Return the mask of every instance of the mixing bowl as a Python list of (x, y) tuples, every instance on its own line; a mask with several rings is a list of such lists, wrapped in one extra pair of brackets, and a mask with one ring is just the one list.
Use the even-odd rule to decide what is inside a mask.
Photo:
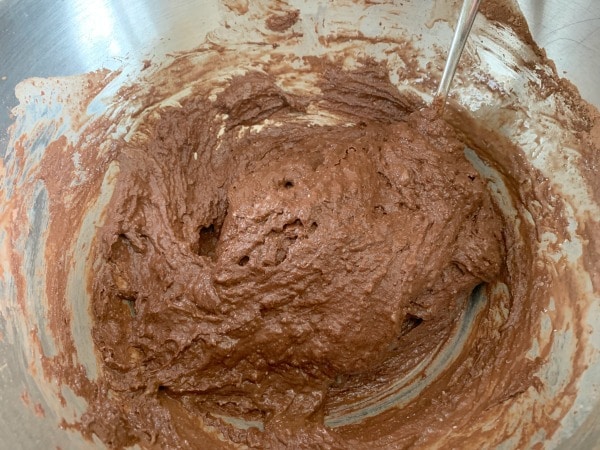
[[(260, 65), (266, 42), (273, 52), (319, 57), (332, 51), (347, 55), (345, 63), (349, 68), (365, 57), (388, 62), (390, 80), (405, 94), (430, 102), (449, 41), (459, 1), (338, 1), (322, 5), (305, 1), (289, 2), (300, 11), (300, 39), (265, 39), (250, 18), (271, 2), (238, 0), (161, 2), (157, 1), (66, 1), (40, 4), (29, 0), (4, 0), (0, 5), (0, 53), (6, 63), (0, 69), (0, 129), (5, 130), (14, 122), (11, 135), (1, 135), (2, 179), (0, 303), (0, 438), (5, 448), (81, 448), (106, 446), (95, 435), (90, 442), (73, 426), (87, 410), (86, 400), (75, 391), (78, 377), (94, 379), (100, 369), (93, 349), (87, 278), (94, 265), (87, 259), (96, 228), (102, 224), (104, 207), (111, 196), (118, 168), (108, 163), (100, 175), (77, 169), (79, 155), (74, 158), (74, 168), (44, 167), (38, 164), (60, 138), (74, 143), (87, 133), (98, 142), (98, 155), (108, 154), (110, 138), (129, 136), (149, 92), (145, 82), (158, 74), (181, 77), (181, 82), (161, 85), (161, 102), (177, 100), (186, 87), (203, 85), (208, 74), (216, 80)], [(578, 110), (569, 102), (570, 91), (543, 96), (552, 68), (525, 38), (510, 29), (511, 20), (498, 24), (481, 16), (477, 21), (453, 90), (454, 101), (471, 111), (474, 126), (484, 124), (517, 146), (540, 175), (539, 186), (552, 186), (564, 211), (565, 236), (540, 228), (535, 245), (540, 260), (557, 270), (549, 279), (547, 306), (539, 316), (539, 335), (532, 339), (527, 355), (544, 359), (536, 375), (544, 388), (508, 408), (500, 423), (487, 416), (457, 437), (444, 437), (438, 447), (461, 440), (463, 449), (488, 447), (595, 448), (600, 439), (600, 359), (600, 327), (598, 263), (592, 240), (599, 237), (600, 193), (578, 164), (588, 156), (577, 139)], [(587, 100), (600, 106), (598, 83), (600, 47), (600, 4), (591, 0), (586, 3), (524, 1), (519, 2), (534, 37)], [(49, 239), (52, 222), (68, 223), (68, 215), (54, 218), (50, 204), (63, 194), (65, 206), (72, 200), (71, 191), (62, 193), (52, 180), (59, 179), (75, 190), (92, 178), (96, 180), (85, 215), (77, 230), (64, 229), (64, 260), (48, 262), (47, 255), (56, 255), (56, 235)], [(483, 156), (467, 149), (467, 157), (483, 176), (506, 216), (536, 224), (544, 209), (537, 200), (528, 200), (525, 210), (511, 201), (498, 167), (488, 164)], [(73, 371), (61, 374), (67, 382), (61, 384), (46, 364), (63, 351), (64, 344), (48, 326), (49, 318), (62, 314), (74, 340), (73, 361), (59, 362)], [(236, 56), (210, 72), (203, 68), (207, 57), (206, 42), (236, 50)], [(328, 416), (325, 422), (333, 428), (379, 413), (377, 407)], [(290, 91), (301, 92), (313, 89), (311, 76), (288, 82)], [(410, 39), (414, 61), (406, 61), (394, 48)], [(48, 290), (64, 288), (64, 305), (59, 308), (49, 300)], [(539, 404), (556, 424), (547, 429), (537, 425)], [(114, 123), (95, 136), (93, 125), (109, 113)], [(118, 104), (123, 86), (133, 90), (126, 103)], [(88, 77), (64, 77), (107, 68)], [(185, 61), (188, 71), (168, 71)], [(395, 405), (411, 399), (391, 396)], [(506, 150), (507, 168), (512, 163), (510, 150)], [(55, 274), (64, 274), (63, 281), (56, 281)]]

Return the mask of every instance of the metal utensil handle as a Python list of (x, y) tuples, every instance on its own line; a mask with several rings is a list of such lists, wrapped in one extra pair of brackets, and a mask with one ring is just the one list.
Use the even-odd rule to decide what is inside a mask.
[(440, 84), (437, 92), (437, 96), (445, 101), (461, 55), (472, 27), (475, 17), (476, 17), (481, 0), (464, 0), (462, 6), (457, 24)]

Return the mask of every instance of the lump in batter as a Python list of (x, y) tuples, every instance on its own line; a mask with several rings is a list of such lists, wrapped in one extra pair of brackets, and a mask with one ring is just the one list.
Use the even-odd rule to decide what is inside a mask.
[(297, 120), (291, 102), (262, 80), (251, 89), (252, 100), (244, 96), (253, 82), (252, 76), (232, 85), (214, 104), (196, 97), (186, 100), (181, 108), (167, 107), (150, 114), (132, 141), (124, 145), (118, 161), (120, 166), (118, 183), (96, 244), (97, 270), (93, 285), (94, 339), (104, 366), (106, 384), (116, 397), (151, 404), (144, 412), (115, 407), (129, 442), (143, 441), (145, 436), (177, 435), (176, 427), (166, 419), (158, 430), (148, 415), (188, 415), (227, 427), (225, 417), (241, 418), (252, 424), (248, 430), (224, 431), (232, 440), (255, 446), (285, 447), (296, 439), (299, 444), (344, 442), (322, 423), (332, 396), (351, 396), (378, 380), (378, 370), (393, 358), (396, 378), (405, 373), (450, 336), (474, 288), (497, 277), (504, 258), (502, 223), (480, 177), (463, 155), (464, 147), (449, 126), (428, 111), (413, 113), (392, 124), (365, 120), (350, 126), (309, 126)]

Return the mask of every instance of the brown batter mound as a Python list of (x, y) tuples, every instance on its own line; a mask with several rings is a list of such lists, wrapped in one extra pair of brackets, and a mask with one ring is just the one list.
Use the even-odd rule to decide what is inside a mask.
[(215, 102), (190, 97), (181, 106), (154, 111), (119, 155), (120, 176), (97, 243), (97, 269), (93, 291), (94, 339), (104, 364), (106, 385), (121, 401), (111, 420), (100, 425), (95, 417), (90, 428), (115, 446), (147, 441), (175, 447), (194, 446), (190, 431), (201, 423), (223, 424), (218, 418), (246, 419), (243, 429), (227, 428), (222, 432), (235, 442), (263, 448), (310, 448), (352, 445), (323, 423), (330, 404), (349, 401), (375, 387), (390, 370), (397, 380), (451, 336), (475, 287), (499, 276), (504, 258), (503, 224), (481, 178), (464, 156), (464, 147), (451, 127), (427, 110), (404, 115), (396, 120), (364, 120), (351, 126), (319, 126), (293, 119), (297, 107), (263, 77), (253, 74), (234, 80)]

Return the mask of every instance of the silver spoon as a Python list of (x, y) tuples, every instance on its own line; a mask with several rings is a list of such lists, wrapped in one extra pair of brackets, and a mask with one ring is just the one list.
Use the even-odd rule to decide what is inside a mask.
[(440, 84), (436, 96), (436, 101), (440, 103), (442, 110), (445, 105), (451, 83), (453, 79), (459, 61), (467, 40), (469, 34), (478, 11), (481, 0), (464, 0), (462, 6), (455, 32), (450, 48)]

